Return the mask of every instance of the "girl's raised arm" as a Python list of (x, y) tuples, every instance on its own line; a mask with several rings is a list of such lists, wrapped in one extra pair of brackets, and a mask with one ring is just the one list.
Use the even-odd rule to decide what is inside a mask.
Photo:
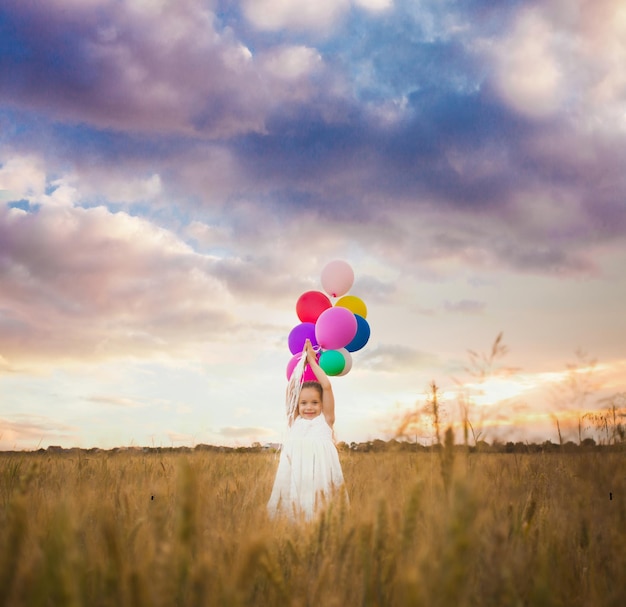
[(311, 368), (317, 380), (323, 388), (322, 405), (322, 412), (329, 426), (332, 428), (335, 420), (335, 405), (334, 396), (331, 383), (327, 375), (317, 362), (316, 354), (309, 339), (305, 341), (305, 352), (307, 357), (307, 361)]

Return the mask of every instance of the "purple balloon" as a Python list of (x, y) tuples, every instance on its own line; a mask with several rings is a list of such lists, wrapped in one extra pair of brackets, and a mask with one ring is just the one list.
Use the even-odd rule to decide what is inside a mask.
[(357, 332), (357, 321), (354, 314), (346, 308), (336, 306), (324, 311), (319, 317), (315, 325), (315, 332), (318, 344), (325, 350), (337, 350), (343, 348), (352, 341)]
[(298, 354), (303, 351), (306, 339), (310, 340), (313, 346), (317, 346), (318, 344), (315, 334), (315, 324), (311, 322), (303, 322), (292, 329), (288, 337), (288, 344), (291, 354)]

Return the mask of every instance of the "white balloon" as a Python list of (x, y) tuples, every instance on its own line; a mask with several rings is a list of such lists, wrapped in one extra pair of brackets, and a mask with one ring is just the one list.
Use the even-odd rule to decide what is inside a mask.
[(321, 282), (324, 289), (327, 293), (333, 297), (339, 297), (347, 293), (354, 283), (354, 272), (352, 268), (347, 262), (340, 260), (335, 260), (328, 263), (323, 269), (321, 275)]
[(353, 361), (351, 354), (346, 348), (342, 348), (338, 350), (343, 355), (346, 362), (345, 366), (342, 372), (337, 375), (339, 376), (343, 376), (347, 374), (351, 370)]

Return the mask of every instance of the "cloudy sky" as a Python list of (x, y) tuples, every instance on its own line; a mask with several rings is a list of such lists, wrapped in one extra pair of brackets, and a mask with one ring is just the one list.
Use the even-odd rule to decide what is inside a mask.
[[(338, 439), (347, 442), (389, 437), (404, 409), (421, 406), (430, 380), (440, 385), (447, 422), (457, 421), (464, 401), (476, 431), (485, 439), (557, 440), (555, 417), (566, 438), (574, 437), (577, 416), (626, 391), (626, 70), (626, 5), (620, 0), (469, 1), (409, 0), (50, 0), (43, 3), (3, 0), (0, 10), (0, 448), (158, 446), (279, 441), (283, 435), (288, 333), (298, 322), (294, 304), (304, 291), (321, 289), (320, 271), (333, 258), (348, 261), (357, 276), (351, 292), (367, 304), (372, 339), (354, 357), (351, 372), (335, 379)], [(509, 351), (488, 359), (498, 334)], [(428, 442), (428, 427), (414, 431)]]

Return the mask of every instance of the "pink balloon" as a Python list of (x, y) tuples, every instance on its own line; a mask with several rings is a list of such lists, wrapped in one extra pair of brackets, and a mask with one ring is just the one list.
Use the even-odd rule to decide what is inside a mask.
[(358, 327), (357, 321), (355, 316), (351, 311), (346, 308), (340, 307), (334, 307), (322, 312), (315, 325), (315, 333), (318, 344), (325, 350), (337, 350), (343, 348), (353, 340), (356, 334)]
[(335, 260), (328, 263), (323, 269), (321, 275), (321, 282), (325, 291), (333, 297), (340, 297), (349, 291), (354, 282), (354, 273), (352, 268), (347, 262), (340, 260)]
[[(287, 380), (290, 380), (293, 372), (299, 360), (302, 353), (300, 353), (293, 356), (288, 363), (286, 370)], [(305, 367), (301, 382), (308, 381), (318, 381), (311, 367), (307, 364)], [(319, 358), (319, 355), (316, 356)]]

